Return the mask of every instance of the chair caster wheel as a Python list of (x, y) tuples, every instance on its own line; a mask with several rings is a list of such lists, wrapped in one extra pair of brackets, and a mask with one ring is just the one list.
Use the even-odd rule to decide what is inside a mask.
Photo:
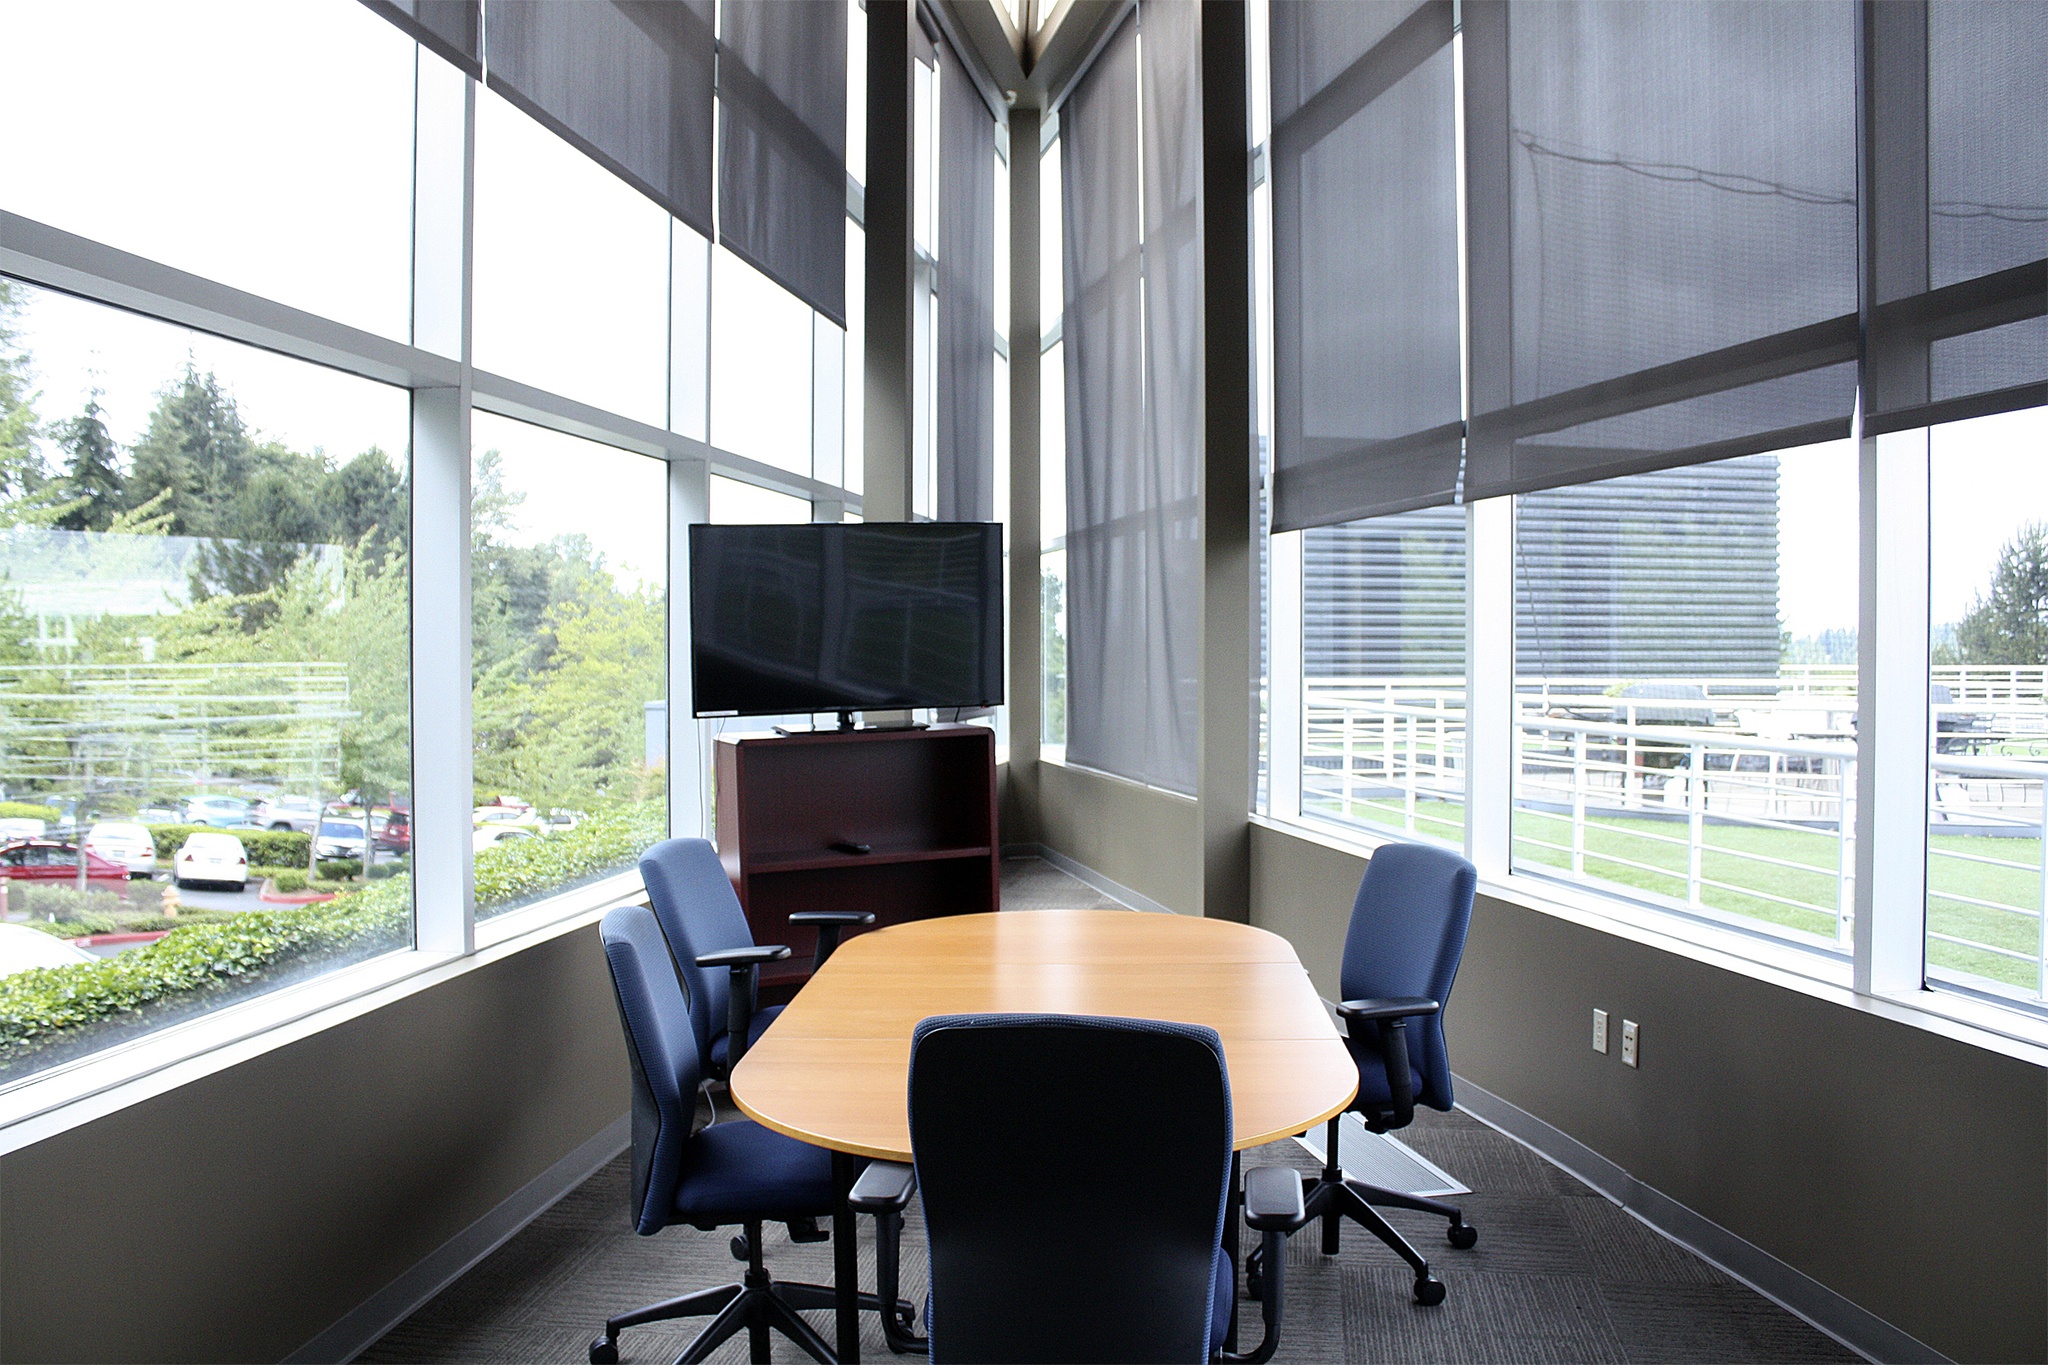
[(1447, 1235), (1450, 1245), (1461, 1250), (1473, 1248), (1478, 1238), (1477, 1228), (1469, 1224), (1459, 1223), (1451, 1226), (1448, 1230)]
[(729, 1244), (731, 1254), (736, 1261), (748, 1262), (750, 1258), (750, 1249), (746, 1235), (736, 1235), (731, 1239)]
[(617, 1365), (619, 1357), (616, 1341), (608, 1337), (600, 1337), (591, 1343), (588, 1350), (588, 1358), (592, 1365)]
[(1416, 1280), (1414, 1287), (1415, 1300), (1419, 1305), (1426, 1306), (1440, 1305), (1444, 1300), (1446, 1291), (1443, 1283), (1432, 1275), (1426, 1274)]

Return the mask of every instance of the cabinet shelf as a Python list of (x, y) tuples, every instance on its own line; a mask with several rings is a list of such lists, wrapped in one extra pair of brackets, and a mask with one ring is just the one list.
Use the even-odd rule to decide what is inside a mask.
[(867, 854), (851, 854), (835, 850), (812, 853), (768, 854), (748, 863), (749, 875), (757, 875), (826, 869), (853, 870), (862, 866), (876, 866), (957, 859), (985, 859), (991, 856), (991, 847), (982, 845), (933, 848), (875, 848)]

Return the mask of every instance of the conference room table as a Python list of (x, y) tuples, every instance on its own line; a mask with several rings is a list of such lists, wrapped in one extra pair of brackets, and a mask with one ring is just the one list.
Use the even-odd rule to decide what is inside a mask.
[(911, 1162), (907, 1096), (911, 1035), (919, 1020), (938, 1014), (1052, 1013), (1156, 1019), (1207, 1025), (1221, 1036), (1229, 1075), (1237, 1151), (1299, 1134), (1343, 1111), (1356, 1093), (1357, 1070), (1290, 943), (1269, 932), (1227, 921), (1116, 910), (1041, 910), (941, 917), (892, 926), (853, 937), (834, 953), (734, 1068), (730, 1092), (741, 1111), (770, 1129), (832, 1151), (840, 1196), (834, 1227), (838, 1354), (842, 1363), (858, 1360), (857, 1263), (853, 1216), (844, 1196), (867, 1158)]

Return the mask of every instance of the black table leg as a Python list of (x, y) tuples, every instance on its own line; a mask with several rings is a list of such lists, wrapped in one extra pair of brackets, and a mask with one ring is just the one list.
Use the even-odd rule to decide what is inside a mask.
[(842, 1365), (852, 1365), (859, 1360), (858, 1277), (857, 1235), (855, 1217), (848, 1200), (851, 1189), (866, 1163), (861, 1159), (846, 1153), (834, 1151), (832, 1157), (835, 1197), (833, 1225), (837, 1335), (837, 1356)]

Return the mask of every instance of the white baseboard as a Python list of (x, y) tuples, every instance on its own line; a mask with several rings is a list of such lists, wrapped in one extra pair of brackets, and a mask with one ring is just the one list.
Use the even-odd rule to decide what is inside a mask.
[(1004, 846), (1004, 856), (1037, 856), (1062, 871), (1131, 909), (1149, 913), (1175, 914), (1169, 907), (1110, 879), (1052, 848), (1037, 844)]
[(1768, 1252), (1630, 1175), (1626, 1170), (1554, 1126), (1462, 1077), (1454, 1078), (1460, 1108), (1517, 1141), (1611, 1199), (1653, 1229), (1696, 1254), (1865, 1358), (1890, 1365), (1945, 1365), (1949, 1358)]
[(630, 1116), (623, 1114), (468, 1227), (284, 1359), (287, 1365), (325, 1365), (350, 1361), (513, 1236), (624, 1150), (630, 1141)]

